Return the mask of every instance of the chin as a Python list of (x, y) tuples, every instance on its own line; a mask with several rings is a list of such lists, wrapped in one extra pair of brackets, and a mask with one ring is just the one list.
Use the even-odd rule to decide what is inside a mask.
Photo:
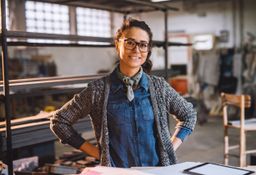
[(144, 62), (141, 60), (137, 61), (132, 61), (131, 60), (130, 65), (138, 66), (141, 66)]
[(136, 61), (127, 61), (125, 62), (121, 62), (123, 63), (119, 62), (122, 64), (124, 65), (122, 66), (128, 67), (133, 69), (138, 68), (142, 67), (140, 66), (145, 62), (139, 61), (134, 62)]
[(142, 64), (140, 63), (136, 64), (130, 64), (130, 67), (134, 68), (138, 68), (141, 67)]

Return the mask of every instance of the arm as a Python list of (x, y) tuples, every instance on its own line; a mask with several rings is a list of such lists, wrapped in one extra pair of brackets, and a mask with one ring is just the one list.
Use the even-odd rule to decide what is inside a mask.
[(80, 147), (79, 149), (85, 153), (91, 156), (96, 158), (98, 160), (100, 159), (100, 155), (98, 147), (95, 146), (90, 143), (85, 141)]
[(166, 102), (167, 106), (166, 107), (169, 113), (174, 115), (175, 118), (177, 122), (176, 129), (172, 137), (173, 146), (177, 149), (182, 142), (194, 129), (196, 122), (196, 112), (193, 108), (192, 104), (188, 102), (181, 96), (172, 88), (170, 86), (165, 80), (164, 82), (164, 90)]
[(172, 141), (174, 151), (176, 151), (182, 143), (182, 140), (176, 137), (172, 137), (171, 139), (171, 143)]
[(191, 135), (192, 130), (187, 128), (177, 128), (175, 131), (175, 132), (172, 137), (171, 140), (172, 143), (174, 148), (174, 151), (176, 151), (181, 144), (190, 133)]
[[(72, 126), (75, 122), (81, 118), (86, 116), (91, 113), (92, 106), (93, 102), (93, 93), (92, 88), (89, 84), (88, 88), (85, 89), (80, 93), (76, 95), (60, 109), (56, 111), (56, 112), (51, 119), (50, 127), (54, 134), (59, 138), (62, 143), (66, 143), (76, 148), (81, 150), (86, 153), (97, 158), (99, 153), (98, 148), (87, 142), (77, 133)], [(96, 147), (93, 150), (92, 147)]]

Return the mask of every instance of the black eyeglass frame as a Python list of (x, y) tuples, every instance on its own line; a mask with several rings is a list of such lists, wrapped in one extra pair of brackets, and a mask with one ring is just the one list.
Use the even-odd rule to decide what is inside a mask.
[[(121, 38), (123, 39), (119, 39), (119, 41), (123, 40), (124, 42), (124, 47), (129, 50), (132, 50), (138, 46), (139, 48), (140, 52), (145, 53), (150, 51), (151, 47), (149, 43), (144, 41), (140, 42), (135, 41), (134, 39), (128, 38)], [(129, 41), (134, 42), (134, 46), (132, 47), (127, 47), (127, 41)], [(147, 46), (147, 50), (142, 50), (141, 47), (142, 47), (141, 44), (146, 44)]]

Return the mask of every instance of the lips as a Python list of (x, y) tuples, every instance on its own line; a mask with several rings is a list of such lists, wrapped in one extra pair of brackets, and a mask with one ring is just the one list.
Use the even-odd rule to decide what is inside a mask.
[(141, 59), (141, 57), (139, 56), (129, 56), (129, 58), (134, 60), (139, 59)]

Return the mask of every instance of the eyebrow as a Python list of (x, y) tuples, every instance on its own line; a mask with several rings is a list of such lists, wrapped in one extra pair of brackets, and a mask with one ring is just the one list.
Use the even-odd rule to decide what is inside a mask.
[(125, 38), (123, 39), (129, 40), (133, 40), (137, 42), (144, 42), (149, 43), (149, 41), (142, 40), (140, 41), (136, 41), (135, 39), (131, 38)]

